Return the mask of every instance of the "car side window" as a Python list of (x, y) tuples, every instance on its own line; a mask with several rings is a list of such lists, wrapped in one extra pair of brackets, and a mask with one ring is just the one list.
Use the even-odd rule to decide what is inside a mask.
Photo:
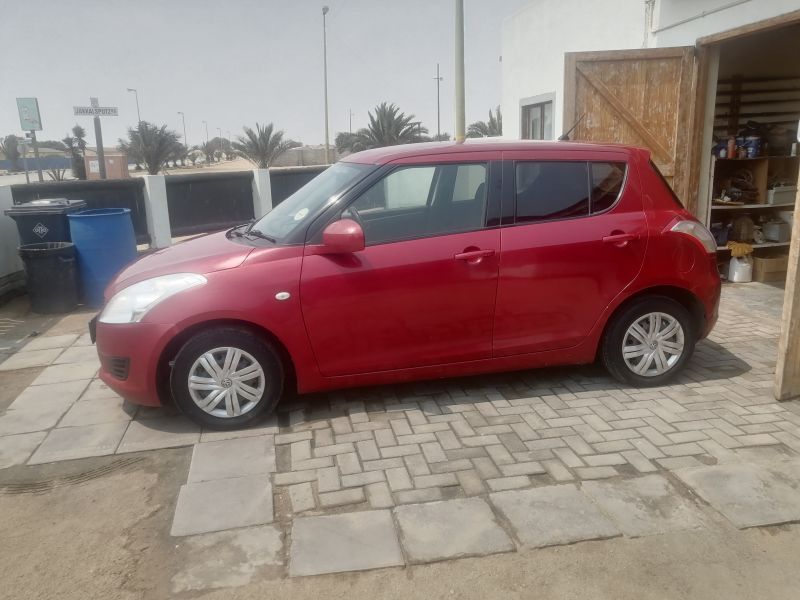
[(479, 229), (484, 226), (487, 195), (488, 166), (482, 163), (450, 164), (400, 167), (370, 187), (343, 212), (342, 216), (358, 221), (364, 230), (366, 246), (410, 239), (443, 235)]
[(586, 162), (547, 161), (516, 162), (515, 175), (515, 188), (516, 194), (515, 223), (525, 223), (588, 216), (590, 201), (588, 179), (588, 166)]
[(602, 212), (608, 209), (615, 203), (621, 192), (626, 173), (626, 164), (623, 162), (592, 162), (590, 165), (592, 186), (591, 195), (591, 210), (592, 214)]

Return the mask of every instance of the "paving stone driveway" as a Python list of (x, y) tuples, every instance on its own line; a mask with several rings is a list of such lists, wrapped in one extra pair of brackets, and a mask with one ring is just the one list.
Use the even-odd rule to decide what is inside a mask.
[[(233, 543), (230, 536), (247, 536), (246, 560), (266, 565), (287, 564), (289, 575), (304, 575), (417, 563), (623, 535), (632, 537), (713, 526), (721, 513), (739, 528), (800, 519), (800, 461), (800, 402), (776, 403), (771, 396), (782, 291), (759, 284), (725, 289), (719, 324), (710, 338), (699, 345), (690, 366), (674, 385), (640, 390), (619, 385), (595, 367), (543, 370), (336, 392), (285, 402), (278, 416), (251, 430), (228, 433), (204, 431), (168, 409), (142, 409), (125, 404), (94, 377), (98, 363), (86, 336), (40, 337), (0, 365), (0, 370), (47, 366), (0, 418), (0, 468), (178, 446), (194, 445), (192, 464), (177, 500), (172, 535), (181, 536), (202, 555), (210, 546)], [(175, 580), (176, 591), (214, 585), (195, 573), (180, 573)]]

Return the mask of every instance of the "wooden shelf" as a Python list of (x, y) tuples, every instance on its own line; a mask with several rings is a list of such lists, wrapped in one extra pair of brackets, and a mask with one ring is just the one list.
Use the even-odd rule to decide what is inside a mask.
[(788, 207), (794, 207), (794, 203), (787, 203), (785, 204), (755, 204), (733, 205), (712, 205), (711, 210), (741, 210), (745, 209), (749, 210), (756, 209), (771, 209), (769, 208), (785, 209)]
[[(790, 242), (768, 242), (757, 244), (752, 244), (754, 249), (776, 247), (785, 247), (790, 245)], [(730, 249), (725, 246), (718, 246), (716, 251), (729, 251)]]

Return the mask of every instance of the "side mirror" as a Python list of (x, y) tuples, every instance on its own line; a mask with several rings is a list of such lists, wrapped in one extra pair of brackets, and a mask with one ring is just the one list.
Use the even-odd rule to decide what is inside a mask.
[(323, 230), (323, 242), (322, 246), (318, 251), (319, 254), (347, 254), (357, 252), (364, 249), (365, 245), (365, 239), (363, 230), (357, 222), (350, 219), (341, 219), (330, 224)]

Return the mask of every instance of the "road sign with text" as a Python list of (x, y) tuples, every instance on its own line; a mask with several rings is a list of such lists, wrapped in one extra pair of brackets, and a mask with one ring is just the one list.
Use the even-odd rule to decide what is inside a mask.
[(113, 116), (118, 116), (118, 107), (109, 107), (75, 106), (73, 108), (75, 116), (104, 116), (108, 117)]

